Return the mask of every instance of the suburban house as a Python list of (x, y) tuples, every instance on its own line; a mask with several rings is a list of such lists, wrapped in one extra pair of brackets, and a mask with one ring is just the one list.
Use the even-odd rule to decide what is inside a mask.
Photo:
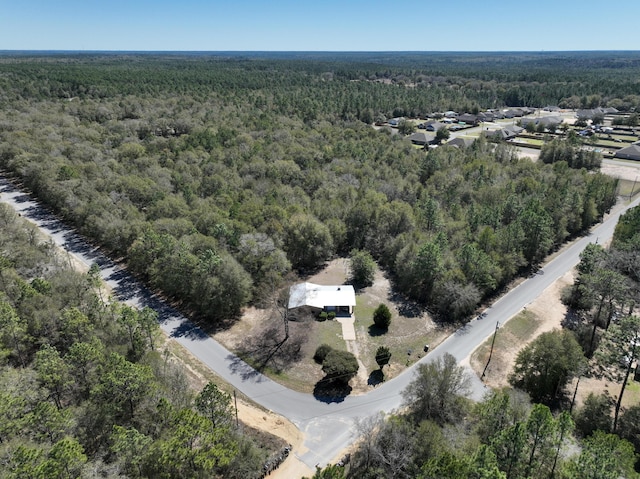
[(446, 142), (446, 145), (452, 146), (458, 148), (465, 148), (471, 146), (475, 140), (471, 138), (456, 137)]
[(486, 138), (506, 140), (515, 138), (518, 134), (505, 128), (485, 132)]
[(478, 123), (478, 119), (476, 115), (465, 113), (466, 114), (459, 115), (458, 118), (458, 122), (461, 123), (469, 124), (474, 125)]
[(546, 117), (534, 118), (522, 118), (520, 121), (522, 126), (525, 127), (532, 122), (535, 126), (542, 125), (547, 129), (553, 130), (563, 122), (562, 118), (553, 116), (544, 116)]
[(423, 132), (415, 132), (408, 137), (408, 138), (412, 143), (416, 145), (420, 145), (424, 146), (430, 143), (435, 139), (435, 135), (429, 135)]
[(614, 155), (615, 158), (619, 158), (624, 159), (640, 161), (640, 145), (633, 144), (629, 146), (621, 149), (617, 151)]
[(495, 115), (491, 112), (480, 112), (477, 117), (479, 121), (484, 122), (493, 122), (495, 117)]
[(524, 110), (519, 108), (517, 109), (509, 109), (504, 111), (503, 113), (505, 118), (509, 119), (518, 117), (519, 118), (525, 115), (526, 114)]
[(290, 288), (288, 307), (289, 310), (306, 310), (314, 314), (317, 314), (323, 311), (330, 312), (335, 312), (337, 316), (349, 316), (353, 313), (353, 309), (356, 304), (355, 291), (352, 285), (319, 285), (312, 283), (305, 282), (294, 285)]
[(592, 119), (596, 116), (601, 116), (615, 114), (620, 112), (616, 108), (610, 107), (602, 108), (598, 107), (593, 109), (581, 109), (576, 112), (576, 115), (578, 119), (588, 120)]

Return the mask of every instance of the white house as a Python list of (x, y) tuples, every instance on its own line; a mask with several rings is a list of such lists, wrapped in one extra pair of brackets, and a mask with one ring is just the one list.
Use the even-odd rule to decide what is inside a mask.
[(334, 285), (326, 286), (306, 282), (294, 285), (290, 288), (290, 292), (288, 305), (288, 309), (306, 308), (316, 312), (326, 311), (327, 312), (335, 312), (337, 316), (346, 315), (351, 315), (356, 304), (355, 291), (352, 285)]

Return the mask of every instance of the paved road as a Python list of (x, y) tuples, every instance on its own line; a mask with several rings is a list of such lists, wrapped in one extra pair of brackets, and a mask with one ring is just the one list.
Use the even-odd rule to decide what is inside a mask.
[[(150, 306), (159, 312), (162, 329), (230, 384), (259, 404), (291, 420), (305, 435), (304, 450), (297, 456), (312, 469), (315, 464), (323, 465), (335, 459), (336, 455), (355, 439), (354, 423), (358, 419), (382, 412), (387, 413), (397, 409), (402, 403), (401, 393), (413, 377), (415, 366), (364, 395), (346, 397), (342, 402), (322, 402), (310, 395), (289, 390), (254, 370), (205, 334), (177, 312), (156, 298), (124, 270), (103, 255), (26, 195), (0, 177), (0, 201), (10, 204), (25, 217), (33, 221), (57, 243), (87, 265), (97, 263), (101, 268), (101, 276), (114, 290), (123, 301), (139, 307)], [(487, 310), (483, 318), (473, 320), (421, 359), (420, 363), (430, 361), (447, 353), (454, 355), (460, 362), (464, 362), (475, 348), (493, 333), (497, 322), (503, 323), (536, 298), (539, 294), (578, 262), (580, 253), (589, 242), (603, 243), (611, 237), (618, 217), (625, 208), (610, 215), (588, 235), (568, 246), (535, 275), (508, 293)], [(472, 375), (473, 398), (480, 399), (484, 392), (484, 385)], [(627, 207), (640, 204), (640, 198)]]

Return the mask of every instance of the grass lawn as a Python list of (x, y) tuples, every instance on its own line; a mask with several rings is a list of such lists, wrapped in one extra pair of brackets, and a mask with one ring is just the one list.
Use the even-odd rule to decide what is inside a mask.
[(524, 143), (541, 147), (544, 143), (545, 142), (541, 139), (536, 139), (519, 137), (518, 136), (517, 141), (520, 143)]
[(373, 314), (379, 303), (372, 301), (369, 297), (358, 296), (355, 311), (356, 322), (355, 326), (358, 338), (359, 356), (369, 373), (378, 368), (375, 358), (375, 353), (378, 347), (385, 346), (391, 350), (391, 367), (385, 369), (386, 378), (394, 376), (406, 367), (424, 356), (424, 348), (425, 344), (433, 346), (443, 340), (447, 333), (443, 328), (437, 328), (421, 314), (414, 317), (400, 315), (392, 308), (393, 315), (390, 327), (385, 331), (376, 327), (373, 322)]
[(627, 407), (631, 405), (636, 405), (640, 404), (640, 383), (632, 380), (631, 379), (628, 383), (624, 393), (623, 402)]
[(640, 181), (634, 181), (623, 179), (619, 179), (619, 190), (618, 194), (622, 196), (629, 197), (633, 194), (635, 195), (640, 193)]
[[(623, 148), (628, 146), (632, 143), (628, 142), (617, 142), (612, 140), (606, 139), (599, 139), (597, 145), (597, 146), (611, 148)], [(589, 142), (585, 143), (589, 145)]]
[[(536, 315), (529, 311), (524, 310), (499, 328), (495, 338), (494, 351), (506, 350), (510, 350), (514, 344), (521, 344), (530, 338), (535, 332), (539, 326)], [(471, 362), (476, 362), (483, 365), (487, 363), (491, 349), (491, 344), (493, 340), (493, 336), (489, 338), (472, 353)], [(497, 359), (493, 355), (492, 363)]]
[(337, 350), (346, 350), (346, 344), (342, 337), (342, 328), (340, 322), (333, 320), (326, 320), (328, 321), (318, 322), (315, 326), (315, 337), (314, 341), (317, 345), (326, 344)]

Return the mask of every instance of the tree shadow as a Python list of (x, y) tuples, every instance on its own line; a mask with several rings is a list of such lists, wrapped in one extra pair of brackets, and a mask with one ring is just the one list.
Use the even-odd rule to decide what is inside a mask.
[(262, 377), (258, 371), (249, 365), (237, 356), (233, 355), (228, 355), (227, 358), (231, 361), (230, 368), (233, 373), (238, 375), (244, 380), (246, 380), (258, 377)]
[(383, 369), (378, 369), (371, 372), (368, 379), (367, 384), (374, 387), (384, 382), (384, 374), (382, 370)]
[(408, 299), (406, 296), (393, 289), (389, 291), (388, 298), (396, 307), (400, 316), (408, 318), (417, 318), (422, 316), (426, 310), (425, 307), (416, 301)]
[(371, 324), (368, 328), (368, 332), (371, 337), (376, 337), (384, 335), (388, 332), (388, 328), (382, 328), (378, 326), (375, 324)]
[(209, 335), (196, 325), (188, 321), (184, 320), (177, 328), (175, 328), (171, 334), (171, 338), (182, 338), (182, 337), (196, 340), (203, 340), (208, 339)]
[(332, 381), (325, 378), (317, 382), (312, 393), (317, 400), (328, 404), (333, 403), (340, 403), (344, 401), (347, 396), (351, 393), (352, 387), (347, 383), (340, 381)]
[(565, 315), (560, 325), (564, 328), (576, 331), (579, 327), (585, 321), (581, 314), (572, 308), (567, 308)]
[(280, 324), (276, 325), (271, 325), (259, 331), (250, 337), (245, 341), (244, 345), (239, 348), (239, 355), (250, 359), (256, 370), (263, 372), (267, 367), (277, 372), (281, 372), (293, 363), (302, 359), (303, 353), (302, 347), (307, 340), (306, 336), (296, 331), (291, 331), (288, 339), (285, 335)]

